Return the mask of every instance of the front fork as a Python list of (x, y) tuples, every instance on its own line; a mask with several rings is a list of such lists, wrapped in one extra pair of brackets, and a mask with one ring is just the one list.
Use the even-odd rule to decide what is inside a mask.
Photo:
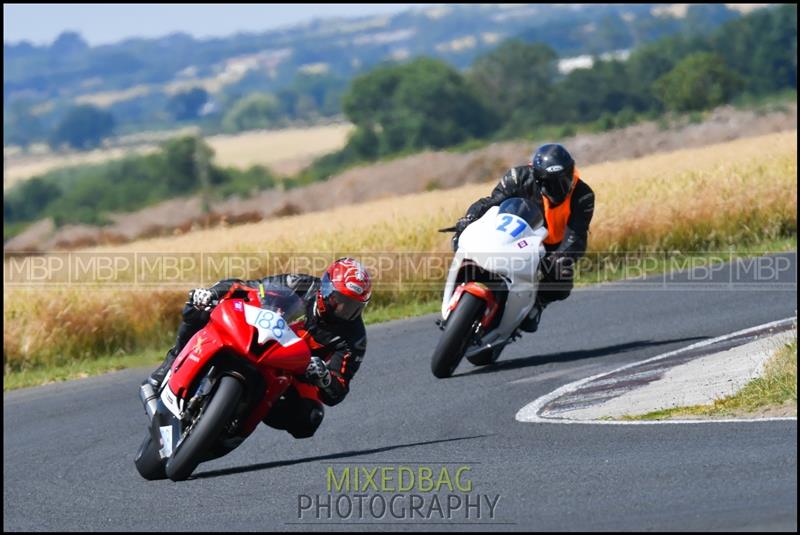
[(178, 416), (164, 403), (162, 396), (168, 388), (170, 373), (165, 378), (159, 394), (149, 382), (142, 383), (139, 394), (150, 423), (149, 428), (152, 440), (160, 444), (159, 453), (163, 460), (170, 457), (181, 441), (185, 432), (192, 422), (186, 420), (186, 416), (194, 414), (206, 396), (211, 393), (217, 378), (213, 366), (201, 381), (195, 393)]

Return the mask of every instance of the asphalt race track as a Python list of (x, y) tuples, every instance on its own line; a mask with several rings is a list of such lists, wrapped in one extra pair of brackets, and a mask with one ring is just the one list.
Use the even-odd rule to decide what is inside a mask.
[[(730, 285), (731, 267), (715, 273), (712, 285), (687, 271), (666, 286), (655, 282), (624, 285), (610, 284), (576, 290), (568, 300), (547, 308), (538, 331), (509, 346), (494, 367), (478, 369), (463, 361), (452, 379), (436, 380), (430, 372), (430, 356), (439, 334), (432, 316), (369, 327), (369, 351), (344, 403), (330, 409), (314, 438), (301, 440), (263, 426), (229, 456), (199, 466), (192, 480), (147, 482), (137, 474), (132, 458), (145, 433), (146, 417), (137, 396), (137, 386), (148, 370), (140, 369), (4, 394), (4, 530), (300, 530), (363, 529), (598, 530), (686, 530), (797, 529), (797, 425), (795, 421), (619, 426), (518, 423), (514, 417), (519, 408), (567, 383), (737, 330), (796, 315), (796, 257), (795, 253), (781, 256), (789, 269), (766, 281), (752, 269), (740, 274), (742, 283)], [(299, 510), (302, 500), (342, 499), (343, 492), (328, 493), (326, 473), (400, 466), (432, 469), (468, 467), (472, 499), (483, 507), (433, 512), (432, 494), (412, 489), (427, 505), (415, 511), (403, 507), (408, 495), (397, 499), (398, 515), (334, 511), (323, 508)], [(389, 499), (402, 492), (380, 493), (369, 487), (364, 494)], [(438, 496), (460, 495), (440, 486)]]

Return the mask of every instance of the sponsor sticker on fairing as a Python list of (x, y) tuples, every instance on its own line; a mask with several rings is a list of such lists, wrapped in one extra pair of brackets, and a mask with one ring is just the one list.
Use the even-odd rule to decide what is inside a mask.
[(273, 339), (285, 347), (300, 341), (300, 340), (281, 315), (277, 312), (249, 305), (245, 305), (245, 318), (247, 323), (255, 327), (258, 332), (258, 344), (264, 344), (267, 340)]

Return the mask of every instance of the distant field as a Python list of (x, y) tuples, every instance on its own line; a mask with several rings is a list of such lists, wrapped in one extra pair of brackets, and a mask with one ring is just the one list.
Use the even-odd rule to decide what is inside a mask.
[[(282, 174), (291, 174), (300, 170), (315, 157), (337, 150), (345, 144), (353, 125), (347, 124), (336, 124), (305, 128), (293, 128), (269, 131), (253, 131), (240, 134), (211, 136), (205, 139), (215, 150), (217, 164), (245, 169), (256, 164), (265, 165)], [(9, 154), (4, 160), (3, 180), (5, 189), (22, 180), (65, 166), (100, 163), (135, 153), (142, 154), (156, 150), (155, 144), (145, 144), (132, 148), (111, 148), (60, 155), (48, 152), (22, 156), (18, 151), (3, 151)]]
[[(641, 244), (653, 247), (667, 246), (681, 232), (692, 233), (681, 237), (675, 245), (690, 246), (707, 242), (698, 229), (722, 228), (731, 233), (745, 215), (758, 211), (764, 222), (776, 220), (794, 220), (797, 201), (797, 130), (702, 147), (594, 165), (579, 170), (595, 191), (597, 199), (590, 244), (594, 249), (605, 250), (622, 245), (629, 249)], [(226, 228), (217, 228), (193, 232), (180, 236), (135, 241), (121, 246), (91, 249), (95, 251), (282, 251), (339, 250), (372, 251), (409, 251), (446, 250), (448, 239), (434, 230), (452, 224), (475, 199), (490, 193), (493, 182), (380, 200), (322, 212), (312, 213)], [(720, 234), (721, 242), (733, 234)]]
[(145, 85), (138, 85), (124, 90), (114, 91), (107, 91), (96, 93), (81, 95), (75, 98), (75, 103), (80, 104), (88, 104), (103, 108), (109, 107), (116, 102), (124, 101), (148, 94), (151, 89)]
[(258, 164), (274, 168), (279, 171), (286, 169), (287, 164), (304, 162), (309, 164), (311, 158), (337, 150), (344, 146), (353, 127), (351, 124), (335, 124), (308, 128), (294, 128), (272, 131), (255, 131), (232, 135), (220, 135), (206, 138), (215, 151), (216, 162), (221, 165), (245, 168)]
[(157, 150), (152, 146), (143, 146), (135, 149), (121, 148), (100, 149), (84, 152), (78, 152), (61, 155), (47, 152), (33, 156), (15, 156), (4, 161), (3, 185), (5, 190), (18, 182), (62, 167), (87, 164), (96, 164), (134, 154), (143, 154)]
[[(613, 258), (628, 251), (634, 254), (650, 251), (686, 252), (718, 251), (797, 236), (797, 132), (791, 131), (582, 168), (581, 174), (596, 192), (596, 210), (589, 239), (590, 257)], [(451, 190), (422, 193), (233, 227), (205, 230), (174, 237), (143, 240), (115, 247), (96, 248), (85, 252), (230, 253), (270, 253), (285, 259), (302, 252), (330, 258), (345, 254), (375, 258), (381, 252), (402, 253), (393, 257), (405, 261), (434, 253), (446, 268), (449, 257), (449, 236), (435, 230), (452, 224), (476, 198), (489, 194), (491, 182)], [(7, 287), (4, 293), (4, 369), (10, 371), (63, 364), (78, 358), (90, 358), (163, 346), (172, 338), (186, 290), (195, 285), (215, 282), (192, 271), (182, 284), (161, 290), (129, 291), (136, 285), (124, 284), (105, 290), (86, 288), (48, 289), (44, 300), (41, 291)], [(391, 284), (399, 277), (395, 265), (374, 271), (376, 290), (370, 310), (431, 302), (440, 296), (443, 270), (434, 275), (406, 272), (405, 285)], [(246, 270), (235, 274), (241, 277), (255, 277), (266, 273)], [(408, 283), (423, 283), (413, 290)]]

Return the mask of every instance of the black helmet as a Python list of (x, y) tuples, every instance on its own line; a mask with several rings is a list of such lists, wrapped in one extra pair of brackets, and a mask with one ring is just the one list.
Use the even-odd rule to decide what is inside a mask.
[(550, 201), (554, 205), (559, 205), (565, 200), (572, 187), (574, 168), (574, 161), (568, 151), (561, 144), (545, 144), (538, 148), (531, 158), (534, 178), (539, 189)]

